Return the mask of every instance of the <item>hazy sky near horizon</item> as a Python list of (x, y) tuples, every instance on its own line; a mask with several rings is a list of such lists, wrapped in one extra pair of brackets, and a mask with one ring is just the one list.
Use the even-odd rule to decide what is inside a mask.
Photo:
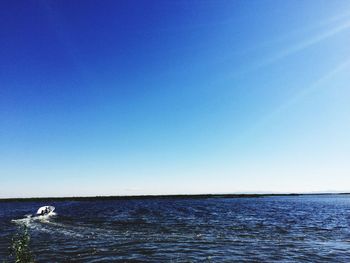
[(146, 1), (26, 1), (0, 1), (0, 197), (111, 195), (196, 193), (278, 192), (350, 191), (350, 1), (305, 1)]

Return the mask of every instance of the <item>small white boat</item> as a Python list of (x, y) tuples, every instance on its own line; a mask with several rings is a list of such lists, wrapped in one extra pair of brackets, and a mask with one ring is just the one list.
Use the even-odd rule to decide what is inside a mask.
[(55, 207), (53, 206), (43, 206), (38, 209), (36, 214), (39, 215), (47, 215), (51, 213), (55, 210)]

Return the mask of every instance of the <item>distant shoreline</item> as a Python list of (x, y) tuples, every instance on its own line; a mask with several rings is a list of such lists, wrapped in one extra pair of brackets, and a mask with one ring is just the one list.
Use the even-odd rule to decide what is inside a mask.
[(343, 192), (345, 193), (296, 193), (264, 194), (194, 194), (162, 195), (141, 195), (119, 196), (95, 196), (73, 197), (41, 197), (19, 198), (0, 198), (0, 202), (19, 202), (42, 201), (92, 201), (115, 200), (127, 200), (150, 199), (191, 199), (214, 198), (259, 198), (263, 197), (284, 196), (308, 196), (331, 195), (350, 195), (350, 193)]

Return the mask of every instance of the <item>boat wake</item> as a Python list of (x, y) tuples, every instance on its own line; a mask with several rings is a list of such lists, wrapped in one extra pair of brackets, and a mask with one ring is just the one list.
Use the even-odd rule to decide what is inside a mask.
[[(94, 227), (90, 226), (82, 225), (76, 222), (69, 223), (65, 222), (60, 222), (59, 218), (55, 212), (52, 211), (48, 213), (43, 215), (39, 214), (27, 214), (22, 218), (17, 219), (13, 219), (10, 221), (18, 225), (25, 225), (28, 229), (37, 233), (46, 233), (52, 235), (61, 235), (68, 236), (79, 239), (84, 239), (86, 238), (91, 239), (106, 240), (112, 237), (117, 237), (120, 239), (124, 239), (120, 235), (120, 230), (101, 227)], [(128, 236), (128, 233), (125, 233), (125, 236)]]
[(34, 222), (49, 222), (49, 219), (57, 215), (55, 212), (51, 212), (51, 213), (43, 215), (40, 215), (38, 216), (30, 214), (26, 214), (24, 218), (16, 219), (12, 219), (11, 222), (18, 224), (25, 225), (29, 227)]
[(54, 234), (61, 234), (80, 238), (85, 236), (74, 229), (71, 228), (71, 226), (56, 222), (51, 219), (56, 219), (57, 213), (53, 212), (43, 215), (37, 215), (27, 214), (24, 218), (16, 219), (12, 219), (11, 222), (12, 222), (19, 225), (24, 225), (30, 229), (36, 231), (40, 232), (44, 232)]

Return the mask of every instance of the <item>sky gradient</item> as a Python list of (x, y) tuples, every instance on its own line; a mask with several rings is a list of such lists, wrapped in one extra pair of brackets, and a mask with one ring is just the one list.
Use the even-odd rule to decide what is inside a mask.
[(350, 1), (304, 1), (37, 1), (0, 1), (0, 197), (65, 196), (216, 193), (350, 191)]

